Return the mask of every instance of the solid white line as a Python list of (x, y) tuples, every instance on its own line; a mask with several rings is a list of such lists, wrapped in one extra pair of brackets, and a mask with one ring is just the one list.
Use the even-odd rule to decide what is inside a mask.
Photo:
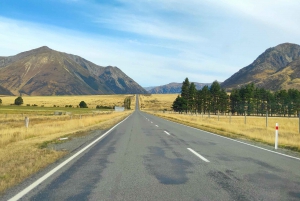
[(206, 162), (211, 162), (205, 158), (192, 149), (191, 148), (187, 148), (188, 150), (201, 159)]
[[(175, 122), (165, 119), (161, 118), (162, 119), (170, 122), (176, 124), (190, 128), (200, 131), (205, 132), (212, 135), (223, 138), (229, 140), (240, 143), (246, 145), (260, 149), (266, 151), (276, 154), (290, 158), (295, 159), (300, 161), (300, 158), (292, 156), (278, 152), (274, 151), (264, 148), (254, 145), (250, 144), (240, 141), (233, 139), (223, 136), (213, 133), (206, 131), (196, 128), (182, 124)], [(155, 117), (157, 117), (156, 115)], [(160, 118), (159, 116), (158, 118)]]
[(117, 124), (101, 136), (82, 149), (77, 152), (77, 153), (73, 155), (69, 158), (53, 169), (40, 178), (30, 185), (20, 192), (10, 199), (7, 201), (17, 201), (33, 189), (40, 184), (45, 180), (56, 172), (75, 158), (90, 147), (97, 142), (103, 138), (115, 128), (120, 124), (129, 118), (132, 115), (130, 115), (122, 121)]
[(163, 131), (168, 135), (170, 135), (167, 131)]

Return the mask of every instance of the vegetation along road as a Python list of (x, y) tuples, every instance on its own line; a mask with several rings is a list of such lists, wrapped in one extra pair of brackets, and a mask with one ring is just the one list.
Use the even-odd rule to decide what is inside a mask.
[(264, 149), (244, 143), (171, 122), (140, 111), (137, 107), (135, 112), (111, 130), (102, 138), (59, 169), (51, 172), (48, 178), (44, 180), (35, 187), (25, 182), (20, 190), (30, 187), (27, 191), (16, 192), (10, 195), (11, 200), (61, 200), (244, 200), (300, 200), (300, 194), (300, 159), (283, 155)]

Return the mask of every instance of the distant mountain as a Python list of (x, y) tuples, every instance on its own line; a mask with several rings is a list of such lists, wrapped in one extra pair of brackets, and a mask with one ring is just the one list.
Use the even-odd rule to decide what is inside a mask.
[(6, 88), (16, 95), (22, 94), (33, 95), (77, 95), (100, 94), (124, 94), (147, 93), (147, 91), (137, 84), (134, 80), (129, 77), (118, 68), (110, 66), (106, 67), (99, 66), (78, 56), (60, 52), (53, 50), (45, 46), (39, 48), (18, 54), (14, 56), (4, 57), (0, 57), (0, 85)]
[(296, 44), (284, 43), (272, 48), (268, 49), (263, 53), (251, 64), (241, 69), (236, 73), (222, 83), (221, 86), (229, 90), (246, 84), (253, 83), (258, 86), (260, 86), (270, 90), (276, 90), (293, 88), (300, 89), (300, 61), (299, 63), (300, 55), (300, 46)]
[[(168, 83), (170, 84), (155, 87), (147, 91), (150, 93), (153, 94), (166, 94), (177, 93), (181, 93), (181, 91), (182, 83), (178, 83), (172, 82), (174, 83)], [(198, 83), (194, 82), (195, 86), (196, 84), (196, 89), (201, 89), (206, 85), (210, 86), (212, 84), (210, 83)]]

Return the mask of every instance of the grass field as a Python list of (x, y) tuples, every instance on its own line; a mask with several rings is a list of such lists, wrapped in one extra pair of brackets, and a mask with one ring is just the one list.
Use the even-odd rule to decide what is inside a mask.
[[(9, 102), (13, 101), (16, 97), (1, 97), (3, 103), (0, 107), (0, 186), (0, 193), (2, 193), (8, 188), (22, 181), (27, 177), (50, 164), (66, 154), (68, 152), (50, 150), (46, 148), (48, 143), (58, 143), (60, 137), (71, 137), (87, 131), (97, 129), (108, 129), (129, 115), (133, 110), (129, 110), (124, 112), (114, 112), (110, 110), (102, 110), (92, 109), (93, 106), (100, 104), (106, 106), (122, 104), (127, 95), (112, 95), (108, 96), (86, 96), (46, 97), (23, 97), (25, 103), (41, 105), (43, 103), (45, 107), (33, 106), (11, 106), (9, 103), (5, 104), (5, 101)], [(88, 104), (89, 108), (66, 108), (62, 107), (58, 108), (46, 107), (60, 104), (61, 106), (68, 104), (66, 100), (71, 100), (79, 103), (82, 99)], [(54, 111), (70, 112), (67, 115), (54, 115)], [(25, 116), (29, 118), (29, 127), (26, 128), (24, 122)], [(135, 99), (132, 95), (132, 107), (134, 109)]]
[(174, 100), (175, 100), (178, 95), (179, 94), (154, 94), (150, 95), (140, 95), (139, 98), (139, 104), (141, 109), (143, 110), (158, 111), (167, 110), (171, 110), (172, 105)]
[[(164, 94), (162, 95), (156, 95), (146, 96), (140, 95), (140, 105), (144, 105), (143, 110), (156, 115), (173, 121), (178, 122), (194, 127), (220, 134), (226, 136), (250, 139), (272, 145), (274, 145), (275, 135), (275, 124), (279, 122), (279, 147), (283, 147), (297, 151), (300, 151), (299, 118), (268, 117), (268, 127), (266, 127), (266, 117), (247, 116), (245, 125), (245, 116), (223, 116), (211, 115), (208, 118), (208, 115), (187, 115), (170, 112), (162, 112), (163, 108), (170, 108), (177, 95), (171, 94)], [(163, 104), (162, 108), (159, 104)]]
[[(76, 108), (79, 105), (80, 101), (85, 101), (90, 109), (95, 109), (97, 105), (107, 106), (111, 107), (116, 106), (122, 106), (125, 98), (125, 96), (133, 96), (131, 95), (89, 95), (85, 96), (22, 96), (24, 103), (21, 107), (25, 107), (29, 104), (32, 108), (34, 104), (38, 107), (44, 106), (45, 107), (52, 107), (53, 109), (54, 105), (56, 109), (60, 109), (65, 108), (66, 105), (71, 105)], [(0, 96), (0, 99), (2, 99), (2, 105), (4, 106), (8, 106), (14, 103), (14, 100), (18, 97), (14, 96)]]

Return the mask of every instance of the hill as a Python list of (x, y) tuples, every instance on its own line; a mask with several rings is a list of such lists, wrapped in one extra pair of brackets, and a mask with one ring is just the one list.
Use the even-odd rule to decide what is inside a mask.
[(253, 82), (256, 85), (264, 87), (267, 89), (274, 90), (294, 88), (300, 89), (299, 80), (300, 76), (299, 72), (300, 46), (296, 44), (284, 43), (272, 48), (268, 49), (257, 58), (254, 62), (247, 66), (241, 69), (236, 73), (226, 80), (220, 85), (228, 90), (238, 87), (242, 85), (248, 84)]
[[(172, 82), (174, 83), (168, 83), (170, 84), (154, 87), (152, 89), (148, 90), (149, 93), (154, 94), (166, 94), (181, 93), (181, 91), (182, 83), (178, 83)], [(198, 90), (203, 88), (206, 85), (210, 86), (212, 84), (210, 83), (200, 83), (194, 82), (195, 85)]]
[(110, 66), (106, 67), (99, 66), (85, 59), (78, 56), (56, 51), (44, 46), (42, 47), (21, 53), (14, 56), (4, 57), (0, 57), (0, 85), (11, 91), (14, 95), (19, 95), (20, 93), (28, 95), (78, 95), (101, 94), (121, 94), (144, 93), (148, 92), (134, 81), (118, 68)]
[(0, 95), (13, 95), (10, 91), (5, 88), (1, 86), (0, 87)]

